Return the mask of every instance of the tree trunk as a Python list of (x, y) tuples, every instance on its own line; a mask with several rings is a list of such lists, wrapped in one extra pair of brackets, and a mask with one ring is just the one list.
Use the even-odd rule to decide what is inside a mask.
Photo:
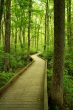
[(23, 48), (22, 37), (22, 27), (20, 25), (19, 32), (19, 38), (20, 46), (23, 52)]
[(61, 106), (63, 105), (63, 78), (64, 64), (64, 45), (65, 37), (64, 39), (65, 33), (65, 0), (54, 0), (54, 59), (53, 74), (52, 87), (51, 91), (51, 95), (52, 103), (56, 104), (60, 104), (58, 105)]
[(49, 51), (49, 5), (48, 0), (46, 2), (46, 23), (47, 21), (46, 26), (47, 34), (46, 32), (47, 36), (47, 51)]
[(35, 23), (35, 25), (34, 35), (35, 43), (35, 48), (36, 50), (37, 39), (36, 40), (37, 36), (37, 27)]
[(37, 38), (37, 52), (39, 49), (39, 28), (38, 26)]
[(17, 28), (16, 26), (15, 35), (15, 43), (14, 41), (15, 47), (15, 54), (17, 50)]
[(32, 4), (32, 0), (29, 0), (29, 4), (28, 15), (28, 56), (30, 53), (30, 36), (31, 24), (31, 12)]
[(46, 13), (45, 15), (45, 33), (44, 44), (44, 51), (46, 51), (46, 42), (47, 38), (46, 33), (46, 23), (47, 25), (46, 20)]
[(45, 38), (44, 41), (45, 39), (44, 44), (44, 51), (49, 51), (49, 7), (48, 0), (46, 0), (46, 8), (45, 21)]
[(71, 0), (68, 0), (67, 3), (67, 35), (68, 43), (69, 51), (72, 51), (72, 41), (71, 28)]
[(4, 25), (4, 20), (3, 18), (1, 29), (1, 36), (2, 38), (1, 43), (2, 47), (4, 47), (4, 43), (5, 37)]
[(22, 35), (23, 37), (23, 47), (25, 50), (25, 38), (26, 26), (25, 28), (24, 26)]
[(5, 56), (4, 69), (5, 71), (9, 71), (10, 67), (9, 52), (10, 54), (10, 37), (11, 31), (10, 33), (11, 27), (11, 17), (10, 13), (11, 5), (11, 0), (6, 0), (6, 11), (5, 24), (5, 47), (4, 48)]
[(0, 0), (0, 42), (1, 40), (1, 22), (3, 13), (4, 5), (4, 0)]

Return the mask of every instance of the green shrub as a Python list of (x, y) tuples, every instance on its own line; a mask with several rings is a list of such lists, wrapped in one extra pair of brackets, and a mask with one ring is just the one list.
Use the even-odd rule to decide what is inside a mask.
[(5, 85), (14, 74), (15, 73), (7, 73), (9, 72), (5, 73), (7, 72), (4, 72), (0, 73), (0, 88)]
[[(62, 110), (72, 110), (73, 106), (73, 80), (72, 76), (68, 75), (67, 71), (65, 69), (64, 80), (64, 109)], [(53, 74), (52, 68), (49, 68), (47, 72), (48, 74), (47, 73), (48, 83), (47, 81), (48, 85), (48, 97), (50, 94), (51, 85), (52, 77), (52, 72)], [(57, 110), (57, 109), (58, 108), (54, 109)]]
[(70, 110), (71, 109), (73, 109), (70, 107), (73, 107), (73, 78), (70, 76), (66, 74), (65, 76), (64, 74), (64, 102), (65, 110), (66, 108)]
[(45, 58), (45, 60), (46, 58), (48, 62), (53, 59), (53, 52), (51, 51), (47, 52), (45, 52), (40, 55)]
[(32, 54), (36, 54), (37, 52), (38, 51), (34, 48), (31, 50), (30, 51), (31, 56)]
[(65, 67), (68, 72), (68, 74), (73, 76), (73, 52), (69, 52), (71, 53), (66, 53), (65, 60)]
[[(15, 71), (16, 69), (24, 66), (28, 63), (27, 53), (26, 49), (25, 51), (22, 51), (20, 48), (18, 52), (17, 50), (14, 54), (15, 49), (14, 51), (14, 48), (11, 48), (11, 50), (10, 54), (6, 54), (5, 57), (8, 57), (10, 60), (10, 70)], [(0, 47), (0, 71), (3, 71), (4, 67), (4, 50), (3, 52), (2, 47)]]
[[(64, 109), (62, 110), (72, 110), (73, 108), (73, 76), (72, 78), (73, 72), (73, 54), (71, 53), (68, 54), (68, 52), (65, 57), (65, 68), (64, 72), (65, 70), (64, 79)], [(50, 57), (48, 61), (48, 95), (50, 95), (51, 83), (52, 79), (52, 75), (53, 71), (52, 70), (52, 66), (49, 65), (53, 64), (52, 61), (53, 57)], [(50, 56), (52, 55), (48, 55), (46, 56)], [(55, 109), (57, 110), (57, 108)]]
[(16, 69), (16, 68), (18, 64), (16, 57), (12, 55), (10, 55), (10, 65), (12, 69)]

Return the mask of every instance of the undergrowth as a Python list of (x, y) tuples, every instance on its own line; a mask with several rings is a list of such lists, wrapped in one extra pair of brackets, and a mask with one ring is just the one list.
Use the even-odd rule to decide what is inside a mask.
[(12, 75), (13, 77), (15, 73), (5, 72), (0, 72), (0, 88), (4, 86), (12, 77)]
[[(72, 52), (70, 53), (67, 52), (65, 56), (65, 63), (64, 78), (64, 105), (63, 110), (73, 110), (73, 53)], [(51, 84), (53, 69), (53, 53), (52, 52), (48, 52), (48, 54), (45, 54), (45, 53), (40, 56), (46, 58), (48, 63), (47, 67), (48, 67), (47, 71), (48, 75), (47, 73), (48, 83), (48, 97), (50, 94)], [(58, 108), (54, 108), (56, 109), (52, 109), (55, 110), (60, 110)]]
[[(0, 88), (6, 84), (16, 73), (17, 75), (17, 72), (31, 62), (33, 60), (29, 57), (28, 57), (26, 49), (23, 53), (23, 51), (19, 49), (20, 50), (16, 51), (16, 53), (14, 53), (14, 49), (11, 50), (10, 54), (6, 55), (9, 57), (10, 61), (10, 68), (9, 72), (5, 72), (4, 69), (4, 52), (2, 48), (0, 48)], [(34, 53), (34, 51), (31, 52)]]

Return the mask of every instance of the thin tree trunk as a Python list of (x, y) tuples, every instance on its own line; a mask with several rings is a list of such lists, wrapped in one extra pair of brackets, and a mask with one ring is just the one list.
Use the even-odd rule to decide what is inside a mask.
[(47, 39), (46, 32), (47, 34), (46, 29), (46, 13), (45, 16), (45, 33), (44, 44), (44, 51), (46, 51), (46, 41)]
[(46, 26), (47, 34), (46, 32), (47, 36), (47, 51), (49, 51), (49, 5), (48, 0), (47, 0), (46, 5), (46, 23), (47, 21)]
[(4, 0), (0, 0), (0, 42), (1, 40), (1, 22), (3, 13), (4, 5)]
[(36, 29), (36, 23), (35, 25), (34, 35), (35, 43), (35, 49), (36, 47), (37, 42), (36, 39), (37, 41), (36, 36), (37, 38)]
[(17, 46), (17, 28), (16, 26), (15, 35), (15, 52), (16, 54)]
[(30, 37), (31, 25), (31, 12), (32, 4), (32, 0), (29, 0), (29, 4), (28, 15), (28, 56), (30, 53)]
[(38, 30), (37, 39), (37, 52), (39, 48), (39, 28), (38, 26)]
[(21, 49), (23, 50), (23, 46), (22, 39), (22, 27), (20, 27), (19, 32), (19, 40)]
[(72, 42), (71, 29), (71, 0), (68, 0), (67, 3), (67, 35), (68, 43), (69, 51), (72, 51)]
[(23, 29), (23, 46), (25, 49), (25, 26)]
[(2, 44), (1, 42), (2, 46), (3, 47), (4, 47), (4, 43), (5, 37), (4, 25), (4, 19), (2, 22), (2, 26), (1, 29), (2, 27), (1, 31), (2, 41), (1, 40)]
[(45, 39), (44, 44), (44, 51), (47, 50), (45, 51), (49, 51), (49, 5), (48, 7), (49, 3), (48, 5), (48, 0), (46, 0), (46, 8), (45, 21), (45, 37), (44, 41)]

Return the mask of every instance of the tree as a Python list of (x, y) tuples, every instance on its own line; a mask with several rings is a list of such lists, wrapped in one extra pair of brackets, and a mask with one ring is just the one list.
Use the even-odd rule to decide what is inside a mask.
[(29, 0), (29, 4), (28, 13), (28, 56), (30, 53), (30, 35), (31, 23), (31, 12), (32, 4), (32, 0)]
[(54, 0), (54, 58), (53, 73), (52, 85), (51, 92), (51, 99), (52, 103), (56, 104), (60, 104), (58, 105), (61, 106), (63, 105), (63, 78), (64, 64), (64, 43), (65, 39), (64, 41), (65, 37), (64, 39), (65, 33), (65, 0)]
[(46, 7), (45, 20), (45, 33), (44, 46), (44, 50), (49, 50), (48, 46), (49, 48), (49, 5), (48, 0), (46, 0)]
[(71, 27), (71, 0), (68, 0), (67, 3), (67, 35), (68, 43), (69, 51), (72, 51), (72, 40)]
[(4, 5), (4, 0), (0, 0), (0, 41), (1, 39), (1, 22), (3, 13)]
[(6, 10), (5, 23), (5, 44), (4, 48), (5, 56), (4, 65), (4, 69), (5, 71), (9, 71), (10, 67), (9, 55), (10, 51), (10, 40), (11, 26), (11, 17), (10, 13), (11, 9), (10, 11), (11, 7), (11, 0), (6, 0)]

